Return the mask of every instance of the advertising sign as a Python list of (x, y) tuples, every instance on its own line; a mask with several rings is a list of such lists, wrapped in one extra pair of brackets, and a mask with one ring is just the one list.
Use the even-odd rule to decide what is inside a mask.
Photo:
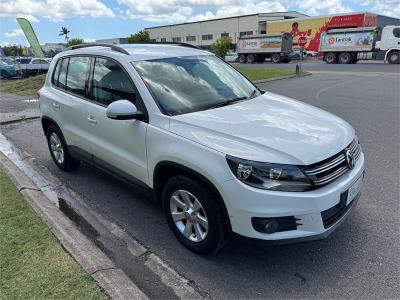
[(282, 38), (281, 36), (277, 36), (275, 37), (256, 38), (252, 39), (250, 38), (241, 40), (241, 48), (246, 50), (251, 49), (263, 49), (280, 48), (281, 46)]
[(30, 45), (35, 56), (39, 58), (44, 58), (44, 54), (42, 50), (36, 35), (29, 21), (24, 18), (17, 18), (17, 21), (21, 27), (21, 28), (25, 35)]
[(357, 32), (349, 33), (327, 34), (323, 34), (321, 44), (320, 50), (323, 51), (342, 50), (346, 50), (346, 48), (352, 49), (356, 49), (359, 51), (369, 51), (373, 47), (374, 37), (374, 31), (368, 32)]
[(319, 51), (320, 40), (322, 33), (327, 31), (328, 29), (341, 28), (374, 27), (377, 23), (377, 17), (375, 14), (361, 13), (356, 14), (348, 14), (333, 16), (302, 18), (293, 19), (278, 21), (271, 21), (267, 22), (266, 29), (267, 34), (274, 34), (291, 33), (293, 37), (293, 49), (300, 48), (298, 41), (300, 37), (304, 37), (308, 40), (304, 47), (304, 48), (310, 51)]

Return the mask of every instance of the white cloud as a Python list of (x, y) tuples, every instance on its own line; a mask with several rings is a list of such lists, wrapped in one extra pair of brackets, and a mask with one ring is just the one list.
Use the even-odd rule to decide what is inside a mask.
[(66, 18), (77, 16), (83, 16), (88, 15), (94, 17), (114, 17), (113, 11), (104, 4), (98, 0), (15, 0), (11, 1), (0, 1), (0, 18), (6, 18), (25, 17), (36, 22), (38, 17), (42, 17), (56, 21), (62, 20)]
[(319, 0), (300, 0), (295, 2), (300, 10), (306, 14), (313, 16), (332, 14), (351, 12), (352, 10), (348, 5), (343, 4), (342, 0), (327, 0), (323, 1)]
[(224, 6), (220, 8), (214, 13), (207, 11), (206, 13), (193, 16), (189, 18), (189, 21), (197, 21), (210, 19), (215, 18), (220, 18), (240, 15), (247, 14), (257, 13), (278, 12), (287, 11), (286, 7), (281, 3), (277, 1), (269, 2), (263, 1), (259, 3), (247, 3), (243, 5), (230, 5)]
[[(261, 12), (285, 11), (287, 10), (282, 0), (269, 1), (251, 0), (178, 0), (118, 0), (119, 4), (126, 7), (125, 14), (132, 19), (141, 19), (154, 22), (166, 22), (171, 23), (202, 20), (214, 18), (224, 17)], [(208, 11), (202, 14), (192, 15), (195, 8), (206, 7), (216, 8), (215, 12)]]
[(24, 34), (22, 30), (23, 29), (13, 29), (13, 30), (9, 32), (5, 32), (5, 36), (8, 37), (12, 37), (23, 36)]
[(400, 1), (398, 0), (363, 0), (365, 1), (358, 3), (361, 5), (367, 8), (368, 11), (394, 17), (400, 18)]

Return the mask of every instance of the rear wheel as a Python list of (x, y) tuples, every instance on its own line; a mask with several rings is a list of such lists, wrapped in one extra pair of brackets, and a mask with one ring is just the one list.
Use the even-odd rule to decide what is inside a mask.
[(340, 64), (347, 64), (351, 63), (352, 59), (352, 55), (348, 52), (344, 52), (340, 54), (338, 59)]
[(276, 53), (272, 55), (271, 58), (272, 62), (275, 63), (280, 63), (281, 59), (281, 55), (277, 53)]
[(387, 59), (390, 64), (399, 64), (400, 60), (400, 56), (399, 54), (400, 52), (399, 52), (393, 51), (395, 52), (391, 52), (388, 56), (388, 59)]
[(246, 63), (246, 56), (244, 54), (240, 54), (238, 58), (239, 63)]
[(163, 190), (162, 199), (164, 211), (169, 225), (174, 234), (182, 244), (192, 251), (202, 254), (207, 254), (217, 250), (224, 240), (225, 235), (223, 215), (219, 207), (214, 193), (210, 192), (208, 188), (197, 181), (185, 176), (177, 175), (171, 178), (166, 184)]
[(47, 134), (46, 134), (48, 145), (49, 150), (53, 160), (57, 166), (61, 169), (65, 171), (70, 171), (74, 170), (79, 166), (80, 162), (71, 156), (60, 129), (56, 125), (51, 124), (47, 129)]
[(248, 55), (247, 56), (247, 63), (254, 63), (255, 61), (255, 55), (251, 54), (250, 54)]
[(7, 72), (3, 71), (2, 70), (1, 75), (2, 78), (7, 80), (9, 77)]
[(326, 63), (331, 64), (332, 64), (336, 63), (337, 59), (337, 57), (335, 53), (328, 53), (325, 55), (325, 59)]

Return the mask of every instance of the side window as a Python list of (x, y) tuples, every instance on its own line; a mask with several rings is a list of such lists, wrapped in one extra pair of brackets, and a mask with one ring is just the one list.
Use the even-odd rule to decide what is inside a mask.
[(55, 86), (58, 86), (58, 79), (61, 66), (63, 60), (61, 59), (60, 58), (57, 62), (56, 66), (54, 70), (52, 82)]
[(62, 62), (58, 79), (58, 84), (57, 86), (63, 89), (65, 89), (65, 85), (66, 81), (67, 73), (69, 58), (64, 58)]
[(393, 34), (396, 38), (400, 38), (400, 28), (398, 27), (397, 27), (393, 29)]
[(89, 57), (71, 57), (69, 60), (68, 70), (66, 82), (66, 90), (77, 95), (85, 97), (86, 95), (85, 87), (86, 83), (86, 79), (89, 66)]
[(112, 60), (101, 58), (96, 58), (95, 61), (92, 86), (92, 99), (101, 104), (107, 106), (114, 101), (123, 99), (128, 100), (137, 105), (136, 92), (135, 88), (129, 76), (117, 63)]

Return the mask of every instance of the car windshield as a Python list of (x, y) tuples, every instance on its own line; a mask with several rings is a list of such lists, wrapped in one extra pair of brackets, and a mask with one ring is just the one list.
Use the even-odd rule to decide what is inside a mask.
[(179, 57), (134, 62), (133, 64), (145, 82), (164, 113), (171, 115), (175, 115), (193, 112), (228, 105), (235, 102), (253, 97), (260, 93), (254, 85), (232, 67), (213, 55), (205, 55), (201, 56)]

